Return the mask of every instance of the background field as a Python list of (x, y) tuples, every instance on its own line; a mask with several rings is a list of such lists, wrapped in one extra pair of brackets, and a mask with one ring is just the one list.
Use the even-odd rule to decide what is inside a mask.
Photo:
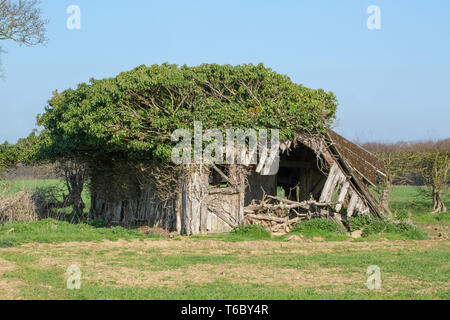
[[(391, 199), (391, 207), (396, 214), (411, 219), (424, 233), (428, 240), (411, 240), (408, 234), (388, 232), (358, 239), (319, 230), (276, 237), (253, 230), (243, 230), (228, 235), (184, 237), (156, 233), (144, 234), (138, 229), (105, 228), (99, 220), (76, 224), (49, 219), (31, 223), (11, 223), (0, 226), (0, 299), (30, 298), (35, 299), (246, 299), (450, 299), (450, 246), (449, 237), (450, 221), (449, 214), (430, 215), (431, 200), (415, 187), (394, 187)], [(22, 189), (33, 189), (39, 186), (58, 183), (57, 179), (42, 181), (13, 181), (1, 182), (4, 192), (11, 195)], [(69, 265), (77, 265), (81, 268), (82, 290), (68, 290), (66, 286), (66, 271)], [(372, 264), (381, 268), (382, 289), (370, 291), (366, 285), (366, 270)], [(84, 199), (89, 204), (87, 192)], [(450, 200), (448, 191), (445, 200)]]

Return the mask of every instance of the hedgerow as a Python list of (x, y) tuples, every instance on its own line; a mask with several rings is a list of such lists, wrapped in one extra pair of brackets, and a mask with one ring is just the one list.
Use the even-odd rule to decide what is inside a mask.
[(421, 240), (428, 239), (428, 237), (425, 232), (424, 232), (415, 226), (411, 223), (405, 220), (392, 220), (388, 218), (384, 218), (380, 219), (367, 216), (360, 216), (356, 217), (349, 218), (350, 231), (362, 230), (362, 236), (363, 238), (378, 234), (396, 234), (404, 236), (409, 239)]
[(262, 239), (271, 238), (271, 234), (270, 231), (268, 231), (266, 227), (259, 225), (243, 225), (235, 227), (231, 233), (231, 235), (236, 236), (240, 236), (250, 238)]
[(326, 233), (330, 233), (342, 235), (346, 233), (345, 228), (330, 219), (324, 219), (319, 218), (315, 219), (312, 219), (308, 221), (303, 221), (296, 224), (291, 232), (300, 233), (306, 235), (314, 235), (319, 234), (324, 232)]

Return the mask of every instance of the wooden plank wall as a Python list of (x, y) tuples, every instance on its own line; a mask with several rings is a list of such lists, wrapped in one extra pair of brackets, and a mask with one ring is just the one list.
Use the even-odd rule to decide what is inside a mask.
[(232, 231), (234, 227), (243, 223), (244, 217), (245, 185), (245, 176), (239, 172), (237, 178), (239, 182), (236, 186), (230, 186), (226, 188), (213, 188), (209, 186), (209, 171), (205, 170), (203, 172), (199, 171), (193, 171), (184, 182), (181, 193), (180, 211), (177, 215), (180, 227), (180, 233), (188, 235), (205, 234), (224, 233)]
[(346, 177), (337, 162), (334, 162), (331, 167), (326, 181), (320, 197), (319, 202), (324, 203), (335, 203), (335, 212), (340, 213), (343, 207), (347, 207), (347, 217), (350, 217), (356, 214), (368, 214), (370, 210), (350, 181), (349, 177)]

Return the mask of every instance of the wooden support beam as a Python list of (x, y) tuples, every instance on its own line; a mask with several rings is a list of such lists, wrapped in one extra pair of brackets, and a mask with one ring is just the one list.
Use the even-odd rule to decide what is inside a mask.
[(334, 191), (338, 183), (339, 182), (346, 178), (345, 177), (341, 171), (337, 163), (335, 162), (331, 168), (326, 182), (321, 195), (319, 202), (330, 202)]
[(235, 182), (231, 181), (227, 175), (222, 172), (222, 170), (220, 170), (214, 163), (210, 165), (212, 166), (212, 168), (224, 178), (230, 185), (235, 186)]

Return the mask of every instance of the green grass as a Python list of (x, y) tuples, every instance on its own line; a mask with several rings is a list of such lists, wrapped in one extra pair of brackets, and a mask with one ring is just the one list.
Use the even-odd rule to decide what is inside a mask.
[[(345, 230), (330, 220), (315, 219), (297, 224), (291, 234), (300, 234), (307, 238), (322, 237), (328, 242), (285, 242), (286, 236), (273, 236), (265, 228), (257, 226), (241, 226), (228, 234), (204, 236), (180, 237), (160, 243), (161, 235), (141, 235), (138, 229), (117, 227), (105, 228), (102, 220), (76, 224), (49, 219), (31, 223), (9, 223), (0, 226), (0, 258), (16, 266), (0, 274), (0, 281), (14, 282), (14, 296), (29, 299), (281, 299), (450, 299), (449, 281), (450, 277), (450, 250), (448, 241), (409, 241), (427, 238), (421, 227), (450, 226), (449, 214), (430, 215), (431, 201), (414, 187), (394, 187), (392, 191), (391, 208), (399, 220), (395, 223), (363, 218), (351, 219), (353, 230), (364, 228), (364, 238), (351, 239)], [(4, 193), (11, 195), (23, 189), (33, 190), (38, 187), (58, 185), (57, 180), (42, 181), (16, 181), (0, 184)], [(72, 291), (66, 288), (66, 268), (73, 263), (80, 265), (83, 273), (81, 290)], [(369, 291), (365, 285), (367, 268), (372, 264), (382, 268), (382, 291)], [(129, 272), (135, 272), (138, 280), (161, 273), (161, 278), (147, 285), (120, 284), (121, 278)], [(205, 282), (189, 276), (189, 270), (202, 270), (210, 280)], [(226, 272), (234, 268), (241, 268), (242, 275), (231, 279)], [(120, 239), (138, 241), (114, 244), (108, 247), (102, 240), (116, 241)], [(280, 282), (270, 280), (284, 273), (287, 278)], [(405, 222), (410, 219), (421, 228), (416, 228)], [(315, 275), (310, 281), (301, 282), (309, 274)], [(265, 271), (268, 275), (258, 278), (255, 274)], [(380, 242), (381, 237), (395, 242)], [(449, 203), (450, 198), (446, 195), (445, 201)], [(170, 281), (179, 281), (171, 286)]]
[(341, 226), (329, 219), (311, 219), (313, 220), (300, 222), (294, 226), (291, 234), (300, 234), (304, 236), (312, 238), (317, 237), (323, 238), (329, 241), (340, 241), (345, 240), (349, 238), (344, 227)]
[[(51, 291), (43, 286), (30, 285), (30, 290), (23, 295), (28, 299), (59, 299), (82, 300), (177, 300), (350, 300), (354, 299), (363, 300), (397, 299), (401, 300), (410, 299), (443, 299), (447, 300), (450, 296), (447, 290), (442, 289), (433, 294), (419, 293), (413, 290), (401, 290), (394, 293), (380, 293), (367, 290), (360, 292), (353, 290), (349, 290), (341, 292), (327, 292), (328, 287), (323, 287), (319, 289), (301, 288), (291, 290), (275, 285), (243, 284), (229, 283), (225, 281), (218, 281), (212, 283), (201, 285), (187, 283), (176, 289), (155, 286), (151, 286), (146, 288), (102, 286), (89, 282), (78, 291), (69, 291), (60, 285), (57, 289), (53, 286)], [(59, 276), (59, 282), (64, 282), (63, 278)], [(362, 284), (360, 290), (364, 290)]]
[[(441, 243), (426, 250), (421, 250), (413, 245), (399, 248), (391, 248), (375, 247), (370, 250), (362, 250), (356, 247), (340, 247), (332, 251), (314, 253), (314, 248), (304, 254), (283, 250), (261, 249), (259, 253), (248, 254), (246, 250), (253, 250), (251, 244), (243, 248), (221, 248), (227, 252), (220, 254), (209, 252), (197, 255), (189, 245), (182, 253), (168, 251), (163, 253), (162, 249), (145, 251), (141, 248), (122, 246), (106, 252), (114, 256), (109, 256), (94, 247), (76, 248), (67, 253), (60, 252), (70, 250), (64, 247), (34, 248), (22, 248), (13, 252), (0, 251), (0, 257), (15, 264), (16, 268), (3, 274), (3, 279), (22, 282), (19, 295), (27, 299), (251, 299), (450, 299), (448, 283), (450, 269), (448, 262), (450, 258), (449, 248)], [(313, 283), (306, 281), (303, 285), (291, 283), (288, 279), (283, 283), (271, 282), (270, 278), (256, 279), (245, 277), (231, 281), (228, 276), (214, 270), (225, 265), (225, 270), (235, 267), (258, 272), (259, 268), (274, 270), (273, 278), (282, 272), (293, 278), (301, 280), (307, 274), (316, 272), (316, 279)], [(107, 270), (122, 268), (138, 271), (143, 280), (146, 274), (151, 275), (163, 272), (180, 270), (179, 276), (185, 279), (175, 287), (167, 285), (172, 276), (166, 276), (148, 286), (136, 286), (118, 285), (122, 275), (107, 272)], [(66, 288), (65, 269), (76, 260), (83, 273), (81, 290), (71, 291)], [(369, 291), (365, 285), (367, 266), (376, 265), (381, 268), (382, 282), (382, 291)], [(206, 283), (181, 275), (190, 267), (201, 269), (207, 266), (208, 273), (215, 273)], [(45, 266), (38, 265), (41, 260), (57, 259), (62, 262)], [(331, 280), (324, 281), (321, 277), (333, 276)], [(165, 250), (177, 247), (169, 245)]]
[(60, 180), (51, 179), (47, 180), (6, 180), (0, 181), (0, 193), (6, 195), (4, 196), (9, 196), (13, 195), (22, 190), (32, 191), (40, 187), (60, 186), (63, 187), (65, 186), (64, 182)]
[(351, 231), (359, 230), (363, 230), (362, 235), (363, 238), (369, 238), (372, 240), (383, 237), (388, 239), (397, 240), (427, 240), (428, 238), (427, 234), (422, 230), (406, 220), (393, 220), (385, 218), (383, 219), (376, 219), (369, 216), (360, 216), (358, 217), (354, 217), (349, 219)]
[[(427, 226), (439, 223), (445, 226), (450, 226), (450, 213), (434, 214), (428, 214), (432, 205), (431, 199), (417, 187), (405, 186), (393, 186), (391, 196), (391, 207), (396, 217), (403, 219), (409, 218), (416, 224), (420, 226)], [(391, 240), (419, 240), (428, 238), (423, 231), (405, 224), (397, 226), (385, 222), (373, 221), (365, 227), (363, 238), (355, 241), (373, 241), (383, 238)], [(321, 237), (328, 241), (340, 241), (349, 239), (348, 235), (336, 224), (331, 221), (314, 219), (308, 222), (301, 222), (293, 230), (293, 234), (301, 234), (307, 237)], [(270, 233), (265, 230), (248, 227), (244, 227), (228, 234), (204, 236), (194, 236), (193, 239), (200, 239), (209, 238), (227, 241), (270, 240), (277, 241), (284, 240), (286, 237), (271, 237)], [(57, 180), (37, 180), (17, 181), (0, 181), (0, 190), (7, 195), (12, 195), (21, 190), (33, 190), (37, 188), (56, 187), (64, 187), (64, 182)], [(99, 229), (90, 237), (88, 229), (80, 224), (80, 232), (75, 239), (98, 239), (100, 234), (110, 234), (110, 232)], [(29, 241), (44, 241), (47, 236), (50, 242), (64, 235), (52, 235), (52, 233), (41, 233), (40, 236), (31, 237)], [(84, 188), (83, 199), (87, 206), (85, 212), (89, 211), (90, 200), (88, 188)], [(67, 221), (71, 219), (70, 207), (65, 209)], [(67, 239), (72, 239), (78, 232), (71, 230)], [(450, 203), (450, 193), (446, 192), (443, 200)], [(23, 243), (28, 240), (17, 241), (13, 239), (14, 243)], [(135, 233), (131, 231), (125, 236), (130, 237)], [(96, 227), (103, 227), (99, 223)]]
[[(415, 223), (426, 224), (438, 222), (446, 223), (448, 226), (450, 223), (450, 218), (449, 213), (433, 214), (429, 214), (432, 210), (432, 201), (431, 196), (421, 191), (422, 187), (408, 186), (393, 186), (390, 197), (390, 206), (394, 214), (409, 215), (410, 217)], [(443, 193), (443, 201), (450, 207), (450, 188), (448, 188), (446, 192)]]
[(417, 224), (420, 225), (429, 225), (431, 224), (440, 223), (446, 226), (450, 226), (450, 212), (444, 212), (446, 213), (434, 214), (417, 214), (412, 216), (412, 220)]
[(229, 233), (204, 236), (206, 235), (191, 236), (190, 239), (211, 239), (227, 241), (231, 242), (242, 241), (248, 241), (269, 240), (276, 241), (281, 240), (281, 237), (272, 236), (270, 231), (268, 231), (265, 227), (258, 225), (245, 225), (243, 226), (239, 226)]
[[(63, 180), (49, 179), (47, 180), (0, 180), (0, 195), (7, 197), (15, 194), (21, 191), (28, 191), (32, 192), (38, 189), (52, 189), (61, 190), (64, 194), (68, 194), (66, 186)], [(87, 185), (83, 191), (82, 195), (82, 199), (85, 205), (84, 213), (86, 214), (89, 212), (90, 204), (90, 194)], [(71, 220), (72, 207), (69, 207), (64, 209), (58, 209), (58, 213), (65, 213), (67, 220)], [(63, 200), (61, 194), (58, 198), (59, 202)]]
[[(381, 239), (396, 240), (427, 240), (428, 236), (425, 232), (408, 221), (404, 220), (377, 219), (369, 216), (354, 217), (349, 219), (349, 227), (351, 232), (361, 230), (362, 232), (362, 238), (352, 241), (373, 241)], [(303, 221), (296, 224), (290, 234), (300, 234), (306, 237), (311, 238), (318, 237), (323, 238), (328, 241), (342, 241), (350, 239), (346, 229), (329, 219), (313, 219), (309, 221)]]
[(152, 234), (146, 235), (140, 234), (138, 229), (130, 229), (121, 227), (103, 228), (99, 228), (95, 227), (95, 221), (91, 224), (82, 223), (78, 224), (73, 224), (63, 221), (59, 221), (52, 219), (39, 220), (41, 221), (27, 223), (23, 222), (16, 222), (0, 225), (0, 248), (3, 242), (3, 247), (10, 246), (18, 246), (22, 244), (33, 242), (40, 243), (57, 243), (77, 241), (96, 241), (109, 240), (114, 241), (120, 239), (140, 239), (149, 238), (160, 239), (161, 236)]

